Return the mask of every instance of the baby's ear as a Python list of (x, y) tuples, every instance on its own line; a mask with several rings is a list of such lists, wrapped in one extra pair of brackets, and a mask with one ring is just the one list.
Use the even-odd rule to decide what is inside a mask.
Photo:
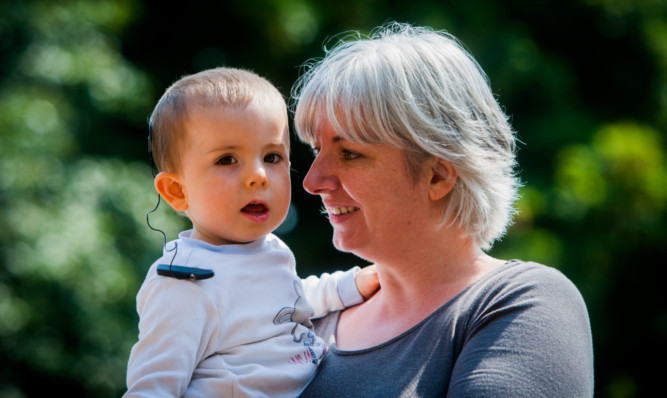
[(452, 189), (458, 177), (457, 173), (453, 166), (450, 163), (438, 158), (435, 158), (432, 166), (429, 183), (429, 197), (433, 200), (439, 200), (446, 196)]
[(158, 192), (169, 204), (175, 211), (182, 212), (188, 209), (187, 197), (183, 186), (178, 175), (172, 172), (160, 172), (155, 178), (154, 183), (155, 187)]

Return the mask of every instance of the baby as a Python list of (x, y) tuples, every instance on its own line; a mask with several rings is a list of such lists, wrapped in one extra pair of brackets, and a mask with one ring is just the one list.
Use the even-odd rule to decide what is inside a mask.
[(360, 303), (378, 288), (377, 276), (372, 267), (300, 279), (296, 276), (294, 256), (288, 247), (272, 233), (286, 217), (291, 197), (288, 118), (284, 98), (271, 83), (251, 72), (230, 68), (216, 68), (182, 78), (167, 89), (151, 115), (150, 146), (159, 172), (154, 181), (156, 189), (174, 210), (184, 213), (192, 222), (192, 229), (180, 233), (178, 239), (166, 245), (163, 256), (152, 265), (137, 296), (137, 310), (139, 314), (139, 340), (133, 347), (128, 364), (126, 397), (192, 396), (203, 397), (296, 397), (315, 375), (318, 362), (326, 352), (326, 344), (312, 332), (311, 318)]

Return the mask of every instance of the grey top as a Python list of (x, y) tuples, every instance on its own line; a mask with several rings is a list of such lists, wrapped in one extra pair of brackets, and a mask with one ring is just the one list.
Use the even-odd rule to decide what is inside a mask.
[(349, 351), (339, 350), (335, 344), (335, 332), (340, 312), (335, 312), (315, 322), (316, 331), (330, 346), (315, 377), (302, 396), (309, 397), (592, 397), (594, 384), (592, 338), (586, 306), (577, 288), (559, 271), (539, 264), (512, 261), (484, 275), (411, 329), (384, 343), (368, 349)]

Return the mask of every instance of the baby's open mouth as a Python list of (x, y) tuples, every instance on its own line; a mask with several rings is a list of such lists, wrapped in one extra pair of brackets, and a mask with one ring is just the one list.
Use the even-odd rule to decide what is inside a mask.
[(268, 209), (264, 204), (252, 202), (245, 206), (241, 211), (245, 213), (258, 214), (264, 213), (264, 212), (268, 211)]
[(255, 223), (263, 223), (269, 220), (270, 216), (270, 212), (268, 207), (262, 203), (252, 202), (244, 206), (241, 210), (242, 214), (249, 220)]

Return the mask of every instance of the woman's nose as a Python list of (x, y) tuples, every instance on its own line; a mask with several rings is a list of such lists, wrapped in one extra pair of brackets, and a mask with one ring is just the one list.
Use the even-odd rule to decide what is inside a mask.
[(249, 165), (249, 169), (246, 176), (245, 181), (245, 185), (247, 189), (253, 188), (257, 188), (259, 187), (264, 188), (268, 187), (269, 182), (265, 167), (259, 164), (252, 164), (254, 165)]
[(328, 161), (320, 153), (314, 160), (303, 182), (303, 186), (306, 191), (314, 195), (323, 193), (336, 188), (338, 184), (337, 178), (333, 175), (333, 169)]

